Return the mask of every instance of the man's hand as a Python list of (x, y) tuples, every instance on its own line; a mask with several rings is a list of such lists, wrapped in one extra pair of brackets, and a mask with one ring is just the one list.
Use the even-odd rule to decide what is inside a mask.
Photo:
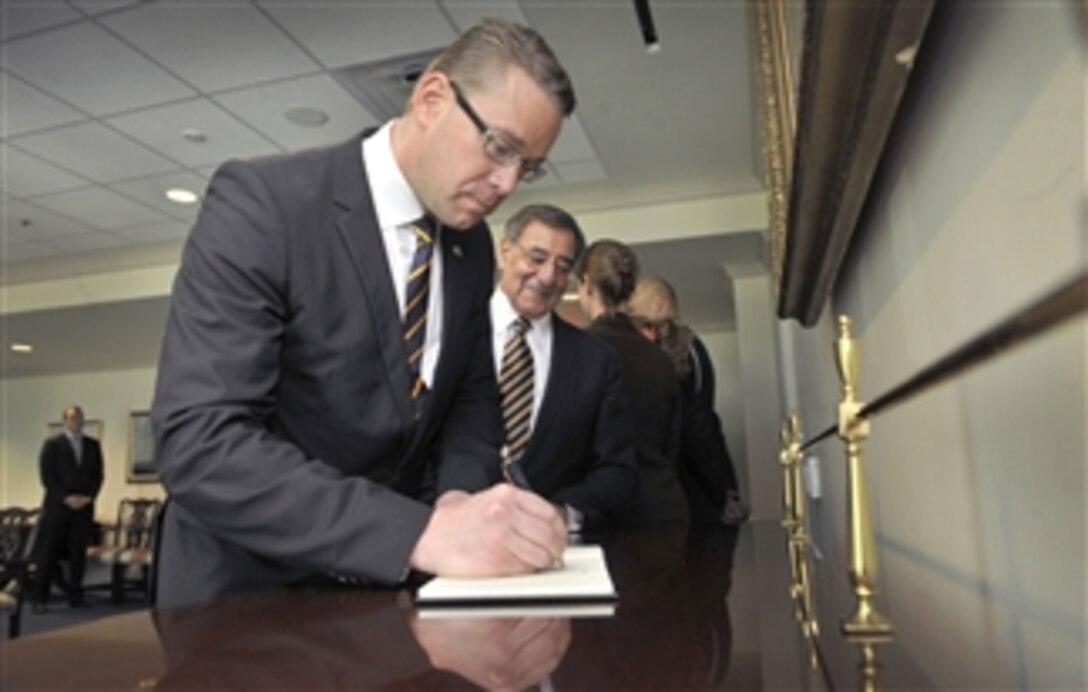
[(64, 500), (65, 504), (72, 510), (78, 510), (89, 504), (93, 500), (89, 496), (74, 494), (65, 496)]
[(498, 484), (487, 490), (472, 495), (447, 493), (440, 498), (429, 522), (410, 556), (409, 563), (415, 569), (437, 575), (461, 577), (477, 577), (500, 576), (525, 573), (549, 567), (560, 557), (566, 546), (567, 531), (563, 518), (553, 505), (533, 493), (518, 489), (509, 484)]
[(570, 619), (529, 618), (525, 619), (485, 618), (421, 619), (414, 617), (409, 622), (411, 629), (434, 667), (457, 673), (471, 682), (488, 690), (521, 690), (538, 683), (555, 669), (563, 658), (571, 639)]

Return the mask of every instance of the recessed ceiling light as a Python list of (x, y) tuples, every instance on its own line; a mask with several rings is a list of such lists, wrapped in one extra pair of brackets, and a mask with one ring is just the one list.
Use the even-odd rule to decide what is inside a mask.
[(28, 343), (18, 342), (13, 342), (10, 346), (10, 350), (16, 353), (25, 354), (29, 354), (33, 352), (33, 345)]
[(183, 138), (188, 141), (194, 143), (203, 143), (207, 141), (207, 137), (205, 133), (198, 129), (194, 128), (186, 128), (182, 133)]
[(199, 197), (196, 193), (184, 188), (170, 188), (164, 192), (167, 199), (178, 204), (192, 204), (198, 201)]
[(288, 109), (284, 112), (284, 116), (288, 121), (301, 126), (314, 128), (323, 126), (329, 119), (329, 115), (320, 109), (302, 106), (297, 106)]

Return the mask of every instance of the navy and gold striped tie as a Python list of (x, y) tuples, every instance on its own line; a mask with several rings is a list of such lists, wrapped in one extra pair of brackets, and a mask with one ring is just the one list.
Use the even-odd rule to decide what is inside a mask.
[(512, 334), (504, 346), (499, 383), (502, 400), (502, 406), (506, 443), (504, 456), (508, 462), (518, 461), (529, 440), (534, 388), (534, 369), (532, 357), (525, 335), (532, 324), (525, 318), (520, 316), (512, 325)]
[(416, 400), (426, 389), (420, 373), (425, 340), (432, 258), (435, 244), (435, 235), (434, 224), (427, 216), (413, 223), (416, 240), (416, 246), (407, 280), (403, 320), (404, 330), (404, 338), (411, 383), (411, 397)]

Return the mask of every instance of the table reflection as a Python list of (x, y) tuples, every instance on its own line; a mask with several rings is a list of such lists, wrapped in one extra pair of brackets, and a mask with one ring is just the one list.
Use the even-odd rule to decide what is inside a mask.
[[(732, 635), (726, 597), (730, 587), (735, 529), (723, 529), (691, 534), (680, 529), (592, 535), (585, 542), (602, 544), (620, 598), (614, 608), (518, 609), (493, 618), (486, 610), (427, 612), (416, 609), (411, 591), (312, 587), (252, 594), (194, 606), (132, 614), (5, 644), (2, 680), (6, 689), (65, 689), (75, 686), (106, 689), (231, 690), (308, 689), (336, 690), (483, 689), (702, 689), (722, 687), (729, 669)], [(95, 661), (77, 671), (56, 661)]]
[(611, 574), (621, 598), (614, 617), (604, 620), (575, 620), (570, 650), (553, 676), (556, 688), (625, 689), (720, 689), (729, 670), (732, 633), (726, 598), (731, 584), (732, 559), (737, 536), (735, 527), (717, 527), (688, 533), (682, 530), (663, 529), (587, 537), (589, 541), (604, 544)]

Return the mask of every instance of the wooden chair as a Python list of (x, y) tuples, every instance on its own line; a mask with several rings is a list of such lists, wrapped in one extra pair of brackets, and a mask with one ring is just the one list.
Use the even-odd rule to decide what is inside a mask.
[(90, 547), (88, 557), (110, 567), (110, 590), (112, 603), (120, 603), (124, 600), (125, 592), (129, 590), (141, 591), (149, 600), (151, 596), (149, 575), (154, 554), (154, 544), (161, 501), (157, 499), (138, 499), (126, 498), (119, 501), (117, 520), (114, 525), (104, 527), (102, 545)]
[(12, 639), (19, 637), (23, 602), (29, 593), (34, 544), (37, 528), (37, 520), (38, 510), (12, 507), (0, 509), (0, 612), (7, 613), (8, 627), (7, 638)]

